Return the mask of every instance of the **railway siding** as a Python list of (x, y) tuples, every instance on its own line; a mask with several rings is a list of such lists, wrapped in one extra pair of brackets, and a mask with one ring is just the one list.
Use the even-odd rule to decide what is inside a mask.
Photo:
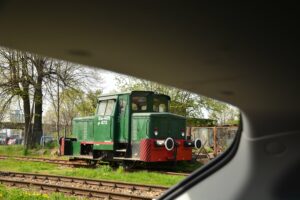
[(80, 178), (40, 174), (0, 171), (0, 182), (7, 185), (18, 187), (33, 187), (37, 189), (50, 191), (61, 192), (76, 195), (87, 196), (97, 198), (102, 198), (102, 197), (114, 199), (117, 195), (121, 195), (126, 199), (151, 199), (156, 198), (168, 189), (167, 187), (156, 186), (139, 184), (132, 184), (123, 182), (100, 180)]

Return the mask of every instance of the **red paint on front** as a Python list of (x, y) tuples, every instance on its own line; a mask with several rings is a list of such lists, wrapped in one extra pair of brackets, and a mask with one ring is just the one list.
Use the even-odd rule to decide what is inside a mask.
[(141, 140), (140, 147), (140, 160), (146, 162), (156, 162), (173, 161), (178, 160), (176, 161), (191, 160), (192, 158), (192, 148), (190, 147), (184, 147), (184, 139), (176, 140), (178, 144), (178, 146), (176, 147), (171, 151), (166, 150), (165, 146), (157, 147), (155, 144), (156, 139), (143, 139), (145, 140)]

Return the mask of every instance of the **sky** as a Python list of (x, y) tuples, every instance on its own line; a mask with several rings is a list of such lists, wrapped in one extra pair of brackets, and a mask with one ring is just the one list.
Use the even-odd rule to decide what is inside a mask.
[(117, 90), (118, 90), (116, 78), (118, 76), (127, 76), (125, 75), (119, 74), (117, 73), (102, 69), (96, 68), (92, 68), (86, 67), (86, 72), (91, 73), (96, 73), (96, 77), (99, 77), (100, 80), (95, 82), (96, 81), (91, 81), (94, 83), (92, 84), (91, 84), (89, 89), (92, 90), (94, 90), (101, 89), (103, 93), (101, 94), (105, 94), (112, 93)]
[(113, 72), (110, 72), (105, 70), (101, 70), (100, 74), (103, 79), (103, 83), (100, 85), (102, 85), (103, 93), (104, 94), (110, 93), (115, 90), (117, 89), (116, 84), (115, 78), (117, 74)]

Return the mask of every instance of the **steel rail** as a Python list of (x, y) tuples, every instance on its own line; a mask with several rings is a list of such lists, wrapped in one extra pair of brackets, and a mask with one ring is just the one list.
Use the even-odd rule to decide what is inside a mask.
[(169, 187), (157, 186), (156, 185), (138, 184), (125, 182), (113, 181), (98, 179), (93, 179), (81, 178), (65, 176), (51, 175), (44, 174), (28, 173), (15, 172), (7, 171), (0, 171), (0, 177), (11, 177), (30, 178), (35, 179), (50, 180), (66, 182), (80, 183), (89, 185), (98, 186), (105, 186), (115, 188), (127, 189), (136, 190), (147, 191), (158, 192), (162, 192), (166, 191)]
[(164, 174), (170, 175), (183, 176), (188, 176), (191, 174), (189, 173), (174, 172), (162, 171), (161, 171), (150, 171), (153, 172)]
[(125, 194), (121, 193), (105, 191), (96, 190), (92, 189), (87, 189), (74, 187), (58, 185), (51, 184), (45, 183), (39, 183), (31, 181), (27, 181), (13, 180), (2, 178), (0, 176), (0, 183), (3, 184), (11, 186), (23, 188), (25, 185), (25, 187), (38, 189), (46, 191), (66, 193), (72, 195), (82, 196), (98, 198), (112, 199), (112, 200), (116, 199), (121, 200), (119, 199), (140, 200), (151, 200), (154, 198), (134, 195)]

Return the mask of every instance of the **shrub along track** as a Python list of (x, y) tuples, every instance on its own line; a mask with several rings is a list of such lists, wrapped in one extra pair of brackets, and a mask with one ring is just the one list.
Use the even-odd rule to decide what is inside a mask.
[(43, 192), (59, 192), (77, 196), (84, 196), (95, 199), (121, 199), (144, 200), (148, 200), (156, 198), (160, 196), (164, 192), (168, 189), (167, 187), (139, 184), (134, 184), (122, 182), (102, 180), (80, 178), (61, 176), (27, 173), (12, 172), (4, 171), (0, 171), (0, 183), (10, 186), (22, 188), (31, 188), (39, 190)]

